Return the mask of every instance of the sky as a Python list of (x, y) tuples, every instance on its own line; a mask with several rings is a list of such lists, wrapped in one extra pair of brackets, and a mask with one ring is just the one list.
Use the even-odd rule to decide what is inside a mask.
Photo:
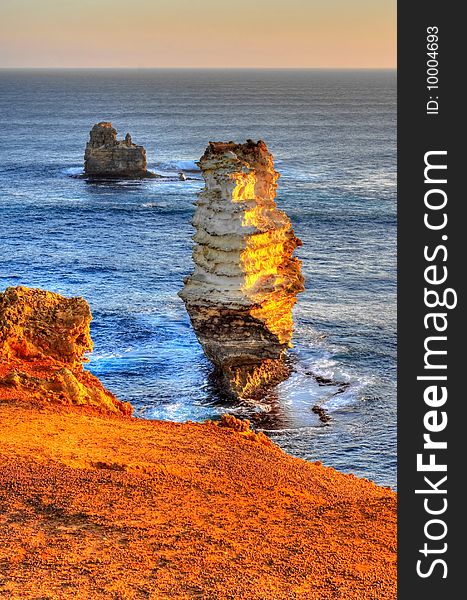
[(0, 67), (211, 67), (218, 68), (247, 67), (290, 68), (394, 68), (396, 64), (396, 0), (0, 0)]

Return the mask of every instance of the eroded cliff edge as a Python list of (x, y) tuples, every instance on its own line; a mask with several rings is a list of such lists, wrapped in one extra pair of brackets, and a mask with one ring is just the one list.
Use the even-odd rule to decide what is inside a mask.
[(246, 144), (211, 142), (198, 163), (205, 181), (205, 188), (199, 193), (193, 223), (195, 228), (193, 258), (195, 267), (179, 295), (184, 301), (196, 334), (207, 356), (213, 363), (225, 389), (235, 396), (253, 397), (269, 386), (287, 378), (288, 368), (285, 362), (285, 351), (290, 347), (293, 328), (292, 310), (297, 294), (304, 289), (299, 260), (291, 255), (302, 242), (295, 236), (290, 220), (285, 213), (277, 208), (275, 201), (278, 173), (274, 168), (273, 158), (264, 142), (248, 140)]
[(85, 176), (91, 178), (114, 179), (133, 179), (158, 177), (157, 175), (147, 170), (146, 150), (143, 146), (134, 144), (129, 133), (127, 133), (124, 140), (117, 140), (117, 132), (110, 122), (99, 122), (93, 126), (90, 132), (90, 138), (86, 145), (84, 157), (84, 166)]
[[(91, 391), (82, 394), (76, 403), (68, 388), (57, 390), (54, 383), (58, 370), (65, 368), (88, 389), (105, 390), (95, 377), (83, 381), (82, 356), (93, 347), (89, 332), (90, 310), (85, 300), (22, 287), (8, 289), (0, 298), (0, 598), (11, 600), (35, 600), (39, 597), (65, 600), (154, 599), (266, 600), (295, 598), (329, 600), (340, 597), (350, 600), (396, 600), (396, 497), (393, 491), (323, 466), (288, 456), (264, 436), (251, 432), (246, 423), (229, 416), (218, 423), (175, 423), (132, 418), (114, 396), (97, 402)], [(19, 369), (26, 375), (26, 384), (22, 384)]]
[(89, 372), (83, 369), (83, 364), (86, 360), (85, 353), (92, 351), (93, 345), (90, 335), (91, 312), (88, 303), (82, 298), (67, 298), (52, 292), (20, 286), (11, 288), (0, 294), (0, 401), (6, 401), (10, 398), (16, 400), (20, 398), (29, 403), (44, 404), (81, 405), (103, 411), (131, 414), (133, 408), (127, 403), (122, 403)]

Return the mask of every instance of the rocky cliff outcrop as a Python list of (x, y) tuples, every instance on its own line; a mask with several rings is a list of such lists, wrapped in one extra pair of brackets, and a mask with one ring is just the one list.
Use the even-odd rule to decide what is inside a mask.
[(110, 122), (101, 122), (93, 126), (90, 133), (90, 139), (86, 146), (84, 158), (85, 164), (85, 175), (94, 178), (130, 179), (134, 178), (157, 177), (154, 173), (147, 170), (146, 152), (143, 146), (134, 144), (128, 132), (124, 140), (117, 140), (117, 132)]
[(21, 396), (27, 401), (36, 403), (55, 402), (63, 404), (84, 405), (108, 412), (131, 413), (131, 406), (116, 399), (114, 395), (104, 388), (98, 379), (83, 369), (84, 353), (92, 351), (93, 345), (90, 335), (91, 310), (83, 298), (67, 298), (55, 293), (20, 286), (8, 289), (0, 295), (0, 398), (7, 401), (10, 396)]
[(244, 144), (211, 142), (198, 163), (205, 181), (205, 187), (198, 197), (193, 223), (196, 230), (193, 254), (195, 270), (185, 281), (185, 286), (179, 294), (184, 301), (196, 334), (208, 358), (213, 362), (226, 390), (236, 396), (253, 397), (265, 388), (286, 378), (289, 372), (285, 362), (285, 353), (291, 342), (293, 326), (292, 308), (296, 301), (296, 295), (304, 289), (299, 260), (291, 255), (301, 242), (295, 235), (289, 219), (286, 214), (277, 208), (275, 202), (278, 174), (274, 169), (273, 158), (263, 141), (255, 142), (249, 140)]

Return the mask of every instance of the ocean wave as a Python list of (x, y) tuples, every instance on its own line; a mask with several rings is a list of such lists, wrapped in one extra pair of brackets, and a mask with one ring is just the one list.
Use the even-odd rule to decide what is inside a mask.
[(78, 167), (74, 166), (76, 167), (68, 167), (61, 172), (69, 176), (73, 176), (84, 174), (84, 170), (82, 166)]
[[(336, 378), (336, 366), (338, 366), (337, 361), (328, 357), (323, 357), (313, 361), (307, 365), (307, 373), (310, 372), (315, 376), (325, 378), (334, 381)], [(338, 378), (342, 378), (340, 374)]]
[(157, 171), (172, 172), (170, 173), (176, 172), (177, 173), (181, 171), (190, 173), (199, 172), (200, 170), (196, 164), (195, 160), (190, 160), (185, 159), (181, 160), (176, 160), (172, 161), (158, 162), (154, 163), (153, 168)]
[(118, 359), (122, 358), (134, 350), (135, 349), (131, 346), (123, 349), (118, 352), (109, 352), (93, 353), (86, 356), (91, 364), (98, 361), (107, 360)]
[(143, 203), (141, 206), (145, 208), (167, 208), (168, 206), (168, 204), (163, 202), (145, 202), (147, 203)]

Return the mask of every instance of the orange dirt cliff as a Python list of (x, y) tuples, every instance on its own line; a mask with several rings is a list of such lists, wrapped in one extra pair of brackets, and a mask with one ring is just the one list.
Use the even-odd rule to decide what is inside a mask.
[(187, 600), (198, 598), (209, 600), (396, 600), (396, 494), (389, 489), (321, 465), (288, 456), (263, 435), (252, 432), (248, 423), (227, 415), (217, 423), (176, 423), (138, 419), (81, 366), (83, 354), (91, 350), (89, 305), (81, 298), (68, 299), (50, 292), (17, 287), (0, 294), (0, 600)]
[(93, 407), (101, 410), (131, 414), (131, 406), (118, 400), (90, 373), (83, 370), (84, 352), (92, 351), (93, 345), (90, 334), (91, 311), (86, 301), (81, 298), (64, 298), (58, 294), (42, 290), (18, 287), (8, 289), (0, 295), (0, 400), (22, 397), (27, 402), (72, 404)]

